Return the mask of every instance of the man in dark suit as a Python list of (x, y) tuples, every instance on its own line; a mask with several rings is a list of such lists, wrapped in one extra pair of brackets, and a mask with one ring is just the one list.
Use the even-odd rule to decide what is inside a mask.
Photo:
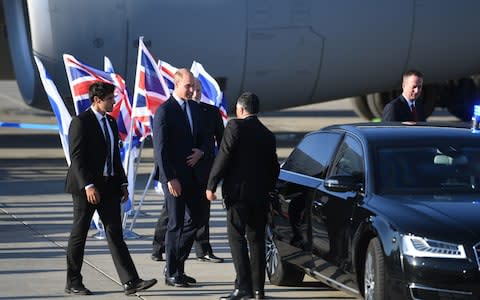
[(184, 263), (191, 249), (198, 222), (198, 201), (201, 192), (199, 183), (194, 171), (194, 167), (204, 154), (206, 150), (200, 124), (200, 111), (197, 103), (188, 101), (192, 96), (194, 85), (194, 77), (188, 69), (180, 69), (175, 73), (174, 80), (175, 86), (171, 97), (156, 110), (153, 125), (153, 137), (155, 161), (159, 177), (165, 196), (166, 209), (168, 213), (167, 231), (165, 236), (166, 256), (165, 284), (177, 287), (185, 287), (197, 281), (193, 278), (184, 273)]
[(206, 192), (207, 199), (211, 201), (216, 199), (215, 191), (219, 182), (223, 178), (222, 192), (227, 210), (227, 232), (236, 273), (235, 288), (230, 295), (220, 298), (233, 300), (246, 299), (255, 295), (255, 299), (264, 299), (265, 268), (266, 264), (265, 253), (265, 229), (269, 204), (269, 192), (273, 190), (279, 171), (279, 167), (277, 159), (275, 136), (258, 119), (256, 115), (259, 110), (259, 99), (255, 94), (246, 92), (239, 97), (236, 104), (236, 114), (238, 118), (230, 120), (225, 129), (219, 152), (211, 170)]
[(89, 95), (92, 105), (89, 109), (73, 118), (69, 130), (69, 147), (71, 162), (67, 175), (65, 187), (65, 191), (72, 194), (74, 210), (73, 223), (67, 250), (67, 279), (65, 292), (70, 294), (87, 295), (92, 293), (83, 284), (83, 279), (81, 273), (86, 239), (93, 213), (97, 210), (104, 225), (109, 248), (118, 274), (124, 287), (125, 294), (129, 295), (149, 288), (156, 283), (156, 279), (146, 280), (140, 279), (123, 238), (120, 207), (121, 203), (128, 199), (127, 180), (120, 159), (118, 144), (118, 131), (115, 120), (106, 112), (112, 112), (114, 101), (114, 86), (108, 83), (98, 82), (89, 86)]
[[(195, 78), (195, 87), (191, 98), (199, 104), (203, 122), (200, 125), (205, 133), (206, 145), (207, 148), (204, 156), (198, 162), (195, 167), (195, 173), (201, 185), (200, 191), (205, 191), (210, 170), (215, 156), (217, 147), (220, 143), (223, 135), (224, 127), (222, 118), (219, 109), (215, 106), (200, 101), (202, 94), (202, 89), (200, 81)], [(199, 208), (198, 217), (199, 223), (195, 235), (195, 249), (198, 260), (208, 262), (219, 263), (223, 262), (223, 258), (218, 257), (214, 255), (209, 239), (210, 201), (205, 198), (205, 194), (201, 192), (198, 208)], [(168, 211), (164, 205), (156, 225), (153, 240), (151, 259), (155, 261), (159, 261), (163, 260), (163, 254), (165, 251), (165, 237), (167, 229), (168, 219)], [(158, 169), (157, 167), (155, 177), (158, 181)]]
[(219, 109), (215, 106), (200, 101), (202, 94), (202, 87), (199, 80), (195, 78), (195, 87), (193, 95), (193, 99), (199, 104), (204, 121), (202, 125), (205, 132), (207, 150), (204, 156), (198, 163), (195, 169), (200, 182), (201, 198), (199, 201), (199, 221), (200, 223), (195, 235), (195, 251), (198, 260), (208, 262), (219, 263), (223, 262), (223, 258), (218, 257), (213, 254), (213, 250), (211, 246), (209, 237), (210, 235), (209, 226), (211, 202), (205, 196), (204, 192), (207, 186), (208, 178), (217, 150), (216, 145), (220, 145), (224, 130), (224, 124)]
[(402, 87), (402, 95), (393, 100), (386, 105), (383, 112), (383, 122), (425, 122), (426, 118), (422, 102), (421, 100), (417, 100), (421, 93), (423, 82), (423, 75), (421, 72), (414, 70), (409, 70), (403, 74)]

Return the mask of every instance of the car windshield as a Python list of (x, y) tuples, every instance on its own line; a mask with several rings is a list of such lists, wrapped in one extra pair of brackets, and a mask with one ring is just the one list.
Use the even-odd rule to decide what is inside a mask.
[(441, 194), (464, 193), (480, 193), (480, 147), (455, 145), (432, 145), (401, 147), (397, 146), (377, 148), (375, 162), (375, 189), (378, 194)]

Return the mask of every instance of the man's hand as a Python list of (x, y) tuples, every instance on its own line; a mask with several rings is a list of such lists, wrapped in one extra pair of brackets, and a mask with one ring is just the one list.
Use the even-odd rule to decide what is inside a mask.
[(215, 193), (210, 190), (207, 189), (206, 192), (206, 198), (210, 201), (216, 200), (217, 198), (215, 194)]
[(100, 196), (97, 190), (94, 186), (90, 187), (85, 189), (88, 202), (95, 205), (100, 203)]
[(187, 158), (187, 165), (191, 167), (194, 167), (204, 154), (205, 153), (201, 150), (197, 148), (193, 148), (192, 151), (193, 153), (189, 156)]
[(121, 199), (121, 203), (123, 204), (124, 203), (128, 200), (129, 194), (128, 190), (128, 186), (124, 185), (122, 186), (121, 187), (121, 188), (123, 195)]
[(173, 180), (168, 181), (167, 185), (170, 193), (171, 194), (175, 197), (179, 197), (181, 194), (182, 190), (180, 182), (176, 179), (171, 179)]

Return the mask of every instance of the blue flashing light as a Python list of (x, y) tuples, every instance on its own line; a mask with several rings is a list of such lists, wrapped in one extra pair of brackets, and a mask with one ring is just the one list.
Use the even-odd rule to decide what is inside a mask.
[(472, 126), (471, 128), (472, 132), (476, 133), (480, 133), (480, 105), (474, 105), (474, 112), (472, 118)]
[(480, 117), (480, 105), (474, 105), (474, 116), (476, 117)]

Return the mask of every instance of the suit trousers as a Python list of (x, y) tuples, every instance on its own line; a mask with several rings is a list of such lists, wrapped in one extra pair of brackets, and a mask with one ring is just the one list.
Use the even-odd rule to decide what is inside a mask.
[(120, 199), (118, 195), (118, 191), (114, 191), (106, 185), (104, 188), (99, 188), (101, 200), (98, 205), (93, 205), (88, 202), (85, 195), (72, 195), (73, 201), (73, 224), (68, 242), (67, 253), (67, 287), (76, 287), (82, 283), (82, 279), (81, 270), (83, 262), (85, 245), (88, 232), (94, 211), (97, 210), (104, 226), (108, 244), (114, 263), (117, 272), (122, 283), (123, 284), (131, 280), (139, 279), (139, 277), (134, 264), (132, 260), (127, 246), (123, 238), (123, 232), (121, 220)]
[(166, 275), (169, 277), (176, 277), (184, 274), (184, 264), (189, 254), (193, 244), (194, 236), (197, 226), (197, 213), (196, 204), (199, 194), (199, 190), (198, 185), (192, 184), (189, 186), (182, 185), (182, 193), (180, 197), (175, 197), (169, 193), (167, 184), (162, 184), (163, 189), (165, 194), (166, 208), (168, 215), (167, 231), (165, 237), (166, 263)]
[(264, 291), (266, 261), (265, 254), (265, 228), (267, 220), (267, 209), (263, 207), (251, 206), (244, 203), (238, 202), (231, 205), (227, 210), (227, 233), (232, 255), (233, 262), (236, 273), (235, 288), (248, 291), (258, 290)]
[[(211, 203), (206, 197), (204, 192), (202, 195), (199, 201), (198, 209), (199, 211), (198, 216), (199, 214), (199, 225), (196, 231), (195, 236), (195, 251), (197, 257), (202, 257), (208, 254), (213, 254), (213, 253), (209, 238), (210, 235), (209, 230), (209, 224)], [(205, 186), (202, 190), (203, 191), (207, 190)]]
[[(206, 188), (199, 190), (202, 196), (198, 204), (198, 227), (195, 233), (194, 239), (195, 243), (195, 251), (197, 257), (202, 257), (208, 254), (213, 254), (212, 248), (209, 239), (209, 230), (210, 208), (211, 205), (209, 200), (205, 196), (203, 192)], [(153, 240), (152, 255), (160, 257), (162, 253), (165, 253), (165, 238), (167, 230), (168, 218), (168, 212), (164, 204), (159, 218), (156, 223)]]
[(168, 218), (168, 212), (166, 208), (166, 200), (165, 203), (162, 208), (161, 212), (156, 224), (153, 239), (152, 255), (159, 257), (164, 253), (165, 253), (165, 238), (167, 230)]

